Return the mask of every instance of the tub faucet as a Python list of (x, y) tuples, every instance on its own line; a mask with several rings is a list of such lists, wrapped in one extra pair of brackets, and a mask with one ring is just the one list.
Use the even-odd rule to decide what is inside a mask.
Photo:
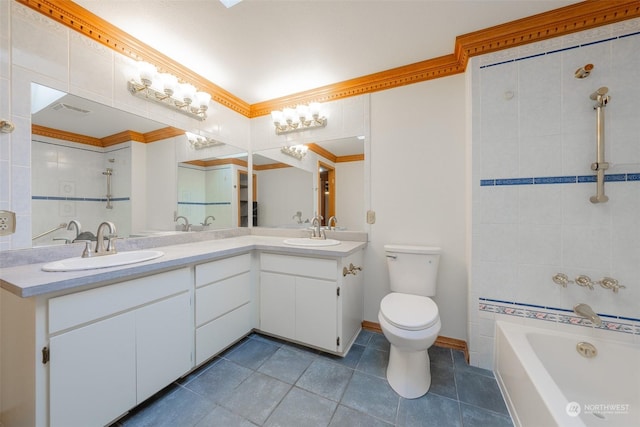
[[(97, 238), (95, 250), (95, 256), (103, 255), (114, 254), (116, 253), (115, 243), (116, 233), (116, 227), (114, 223), (109, 221), (104, 221), (98, 226), (97, 233)], [(105, 227), (108, 228), (108, 244), (105, 250), (104, 243), (104, 231)]]
[(210, 219), (213, 221), (215, 221), (215, 217), (212, 215), (210, 215), (206, 217), (203, 223), (200, 224), (203, 226), (208, 226), (212, 224), (207, 221)]
[(575, 313), (591, 321), (595, 327), (600, 327), (602, 324), (602, 320), (593, 310), (589, 305), (582, 303), (578, 303), (580, 304), (575, 305), (573, 309)]

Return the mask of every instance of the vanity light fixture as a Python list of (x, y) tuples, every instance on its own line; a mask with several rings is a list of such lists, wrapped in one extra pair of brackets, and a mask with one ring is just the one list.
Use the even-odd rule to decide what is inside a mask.
[(185, 132), (185, 134), (190, 143), (192, 148), (197, 149), (201, 149), (213, 146), (221, 145), (225, 144), (210, 137), (206, 137), (194, 134), (190, 132)]
[(281, 148), (281, 152), (288, 155), (298, 159), (298, 160), (302, 160), (306, 155), (308, 150), (308, 147), (304, 145), (296, 145), (292, 146), (285, 146)]
[(168, 73), (158, 73), (155, 66), (141, 60), (138, 65), (139, 73), (139, 80), (132, 78), (127, 84), (129, 92), (133, 95), (168, 107), (201, 121), (205, 120), (207, 117), (206, 113), (211, 99), (211, 95), (205, 92), (197, 91), (193, 85), (179, 82), (177, 77)]
[(275, 129), (277, 135), (306, 130), (325, 127), (327, 123), (327, 117), (321, 116), (320, 109), (320, 103), (314, 103), (307, 105), (299, 105), (295, 108), (286, 108), (281, 111), (277, 110), (272, 111), (271, 114)]

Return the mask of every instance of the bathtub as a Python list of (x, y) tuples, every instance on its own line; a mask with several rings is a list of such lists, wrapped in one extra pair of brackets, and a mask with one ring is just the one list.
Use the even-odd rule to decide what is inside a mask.
[[(496, 344), (495, 371), (498, 383), (516, 426), (529, 427), (571, 427), (600, 426), (633, 427), (640, 426), (640, 346), (621, 344), (595, 338), (501, 321), (496, 321)], [(595, 357), (585, 358), (575, 348), (580, 341), (593, 344), (598, 352)]]

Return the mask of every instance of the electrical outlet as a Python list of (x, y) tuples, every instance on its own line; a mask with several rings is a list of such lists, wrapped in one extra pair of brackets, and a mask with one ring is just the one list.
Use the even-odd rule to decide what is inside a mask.
[(16, 217), (14, 212), (1, 210), (0, 213), (0, 236), (7, 235), (15, 233)]
[(366, 220), (368, 224), (374, 224), (376, 220), (376, 218), (375, 211), (371, 210), (368, 210), (366, 216)]

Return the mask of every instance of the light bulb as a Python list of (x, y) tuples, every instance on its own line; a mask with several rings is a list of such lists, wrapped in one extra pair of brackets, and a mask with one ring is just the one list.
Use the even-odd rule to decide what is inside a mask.
[(283, 118), (283, 114), (281, 111), (275, 110), (271, 112), (271, 116), (274, 124), (276, 125), (280, 125), (281, 122), (282, 124)]
[(178, 80), (176, 76), (168, 73), (161, 73), (160, 77), (163, 83), (163, 89), (164, 93), (168, 96), (172, 96), (174, 93), (178, 84)]
[(208, 109), (209, 103), (211, 99), (211, 95), (205, 92), (196, 92), (195, 96), (196, 96), (198, 106), (199, 106), (202, 111), (206, 111)]
[(138, 65), (140, 78), (142, 83), (146, 86), (151, 86), (155, 77), (157, 73), (156, 67), (148, 62), (140, 61)]
[(195, 94), (196, 90), (194, 86), (188, 83), (185, 83), (180, 85), (182, 92), (182, 97), (185, 103), (185, 104), (190, 105), (193, 101), (195, 97)]

